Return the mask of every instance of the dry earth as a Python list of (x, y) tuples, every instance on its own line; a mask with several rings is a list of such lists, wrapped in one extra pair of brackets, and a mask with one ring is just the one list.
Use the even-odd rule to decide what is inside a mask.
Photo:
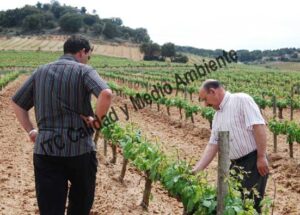
[[(9, 99), (26, 78), (23, 74), (16, 80), (7, 85), (0, 93), (0, 174), (0, 197), (1, 201), (0, 214), (6, 215), (29, 214), (38, 214), (38, 210), (35, 195), (32, 155), (33, 145), (28, 139), (25, 133), (17, 122), (9, 104)], [(153, 195), (148, 212), (144, 211), (139, 205), (142, 198), (144, 183), (143, 175), (130, 166), (126, 174), (124, 184), (120, 184), (116, 179), (120, 173), (122, 160), (120, 155), (116, 165), (107, 164), (110, 154), (106, 159), (103, 155), (102, 141), (98, 141), (98, 156), (100, 163), (97, 175), (97, 186), (93, 210), (93, 214), (173, 214), (177, 215), (182, 214), (182, 204), (167, 195), (166, 191), (162, 189), (157, 182), (153, 189)], [(129, 100), (115, 96), (113, 104), (122, 123), (126, 123), (125, 116), (120, 110), (119, 106), (128, 105), (129, 111), (129, 121), (136, 123), (141, 129), (143, 134), (153, 141), (161, 142), (163, 150), (171, 156), (179, 156), (179, 158), (194, 162), (199, 158), (208, 140), (210, 133), (208, 122), (197, 115), (195, 119), (195, 126), (189, 121), (179, 121), (178, 112), (175, 108), (171, 108), (171, 117), (167, 116), (165, 108), (158, 112), (155, 105), (139, 111), (134, 111)], [(272, 134), (268, 131), (268, 149), (272, 176), (268, 182), (267, 194), (272, 197), (274, 193), (274, 181), (277, 189), (274, 215), (300, 215), (300, 144), (294, 144), (295, 159), (288, 158), (287, 144), (285, 142), (285, 137), (279, 137), (278, 153), (272, 153)], [(210, 183), (216, 183), (216, 158), (207, 170)], [(268, 110), (263, 113), (267, 119), (272, 114)], [(34, 113), (31, 109), (30, 115), (34, 120)], [(299, 111), (296, 115), (299, 122), (300, 115)], [(285, 112), (286, 118), (289, 113)]]

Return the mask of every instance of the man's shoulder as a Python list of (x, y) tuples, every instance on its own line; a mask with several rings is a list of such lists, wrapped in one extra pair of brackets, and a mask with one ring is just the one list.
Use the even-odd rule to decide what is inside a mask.
[(59, 59), (59, 60), (52, 62), (48, 64), (44, 65), (46, 67), (50, 65), (71, 65), (75, 67), (76, 69), (76, 67), (82, 71), (84, 72), (88, 72), (94, 70), (94, 68), (93, 67), (86, 64), (81, 63), (76, 61), (74, 61), (63, 59)]
[(46, 70), (52, 65), (56, 62), (52, 62), (50, 63), (44, 64), (37, 67), (35, 71), (36, 72), (38, 72)]
[(71, 62), (82, 71), (85, 73), (85, 72), (89, 72), (95, 69), (92, 67), (92, 66), (78, 62), (73, 62), (75, 61)]
[(242, 100), (252, 99), (252, 98), (249, 94), (245, 93), (233, 93), (235, 94), (231, 94), (231, 96), (233, 99)]
[(86, 64), (78, 63), (79, 67), (85, 70), (86, 71), (91, 71), (95, 69), (91, 66)]

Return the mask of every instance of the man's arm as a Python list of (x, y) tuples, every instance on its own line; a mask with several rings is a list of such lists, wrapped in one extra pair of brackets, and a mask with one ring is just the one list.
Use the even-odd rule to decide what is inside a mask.
[(29, 117), (28, 111), (27, 111), (22, 108), (17, 104), (13, 101), (12, 102), (12, 106), (17, 118), (17, 119), (24, 129), (28, 133), (30, 138), (32, 142), (35, 142), (35, 139), (37, 135), (37, 131), (34, 131), (29, 134), (29, 132), (33, 130), (34, 128), (32, 123)]
[(95, 126), (94, 121), (99, 121), (97, 122), (101, 125), (102, 122), (101, 121), (108, 111), (110, 107), (112, 99), (112, 91), (109, 89), (105, 89), (101, 91), (97, 99), (95, 113), (97, 118), (95, 119), (94, 117), (90, 116), (85, 116), (81, 115), (81, 117), (89, 127), (92, 127), (96, 129)]
[(101, 91), (100, 95), (99, 95), (97, 100), (95, 114), (96, 112), (97, 117), (101, 120), (106, 114), (109, 109), (110, 105), (111, 105), (112, 97), (112, 91), (110, 89), (106, 89), (102, 91)]
[(252, 130), (256, 144), (257, 148), (257, 168), (259, 172), (262, 176), (266, 175), (269, 171), (268, 166), (268, 162), (266, 156), (266, 142), (267, 144), (266, 130), (265, 121), (261, 114), (257, 105), (253, 99), (253, 98), (248, 95), (242, 98), (244, 115), (247, 129)]
[(33, 92), (34, 86), (34, 78), (36, 73), (34, 72), (25, 82), (21, 87), (14, 95), (11, 99), (12, 99), (12, 106), (18, 120), (23, 128), (25, 129), (29, 136), (32, 142), (36, 142), (35, 141), (37, 135), (37, 131), (32, 129), (34, 128), (32, 123), (29, 117), (28, 111), (34, 106)]
[(203, 170), (208, 166), (215, 156), (218, 151), (218, 145), (216, 144), (207, 144), (207, 145), (204, 151), (203, 155), (199, 161), (197, 162), (192, 171), (193, 173), (197, 173), (199, 171)]
[(268, 162), (266, 156), (266, 145), (267, 141), (266, 130), (266, 126), (263, 124), (255, 124), (257, 125), (253, 125), (253, 132), (257, 148), (257, 167), (260, 174), (261, 175), (263, 176), (269, 173)]
[(99, 129), (95, 127), (95, 121), (97, 121), (97, 123), (101, 125), (101, 121), (102, 119), (106, 114), (111, 104), (112, 98), (112, 92), (109, 88), (105, 81), (101, 78), (96, 70), (90, 70), (84, 77), (84, 84), (86, 88), (87, 91), (93, 93), (97, 98), (95, 114), (96, 114), (96, 119), (93, 118), (95, 117), (89, 116), (85, 116), (81, 115), (81, 117), (89, 127), (94, 127), (92, 128)]

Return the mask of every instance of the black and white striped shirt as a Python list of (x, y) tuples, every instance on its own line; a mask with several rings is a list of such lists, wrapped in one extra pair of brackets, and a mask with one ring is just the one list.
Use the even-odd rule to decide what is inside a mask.
[(106, 82), (102, 80), (97, 72), (91, 67), (87, 65), (79, 63), (72, 55), (64, 55), (58, 60), (52, 63), (42, 66), (35, 71), (21, 87), (12, 98), (14, 102), (27, 111), (34, 106), (37, 123), (39, 131), (34, 147), (34, 153), (38, 154), (65, 157), (77, 156), (91, 151), (95, 151), (95, 144), (92, 138), (94, 131), (86, 126), (80, 115), (90, 116), (94, 115), (91, 103), (91, 94), (95, 94), (96, 98), (103, 89), (108, 89)]
[(253, 133), (253, 125), (258, 124), (265, 124), (265, 121), (262, 116), (257, 105), (251, 96), (247, 94), (243, 93), (239, 93), (233, 94), (226, 92), (224, 97), (220, 105), (220, 110), (216, 111), (213, 120), (211, 136), (209, 142), (211, 144), (218, 144), (218, 131), (229, 131), (229, 155), (230, 159), (237, 159), (246, 155), (256, 149), (256, 145)]

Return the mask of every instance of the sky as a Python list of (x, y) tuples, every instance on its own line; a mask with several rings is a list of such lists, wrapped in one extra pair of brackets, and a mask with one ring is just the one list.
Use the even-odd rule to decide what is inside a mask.
[[(256, 50), (275, 49), (289, 47), (300, 48), (300, 15), (299, 11), (300, 5), (300, 0), (225, 0), (131, 0), (58, 0), (62, 4), (80, 7), (84, 6), (91, 14), (94, 8), (101, 19), (102, 18), (121, 17), (124, 25), (134, 28), (142, 27), (147, 29), (152, 41), (161, 45), (167, 42), (171, 42), (177, 45), (192, 46), (197, 48), (235, 50), (241, 49)], [(15, 9), (13, 8), (22, 7), (26, 4), (35, 5), (37, 0), (12, 0), (6, 1), (0, 0), (0, 10)], [(50, 3), (50, 0), (40, 0), (41, 3)]]

